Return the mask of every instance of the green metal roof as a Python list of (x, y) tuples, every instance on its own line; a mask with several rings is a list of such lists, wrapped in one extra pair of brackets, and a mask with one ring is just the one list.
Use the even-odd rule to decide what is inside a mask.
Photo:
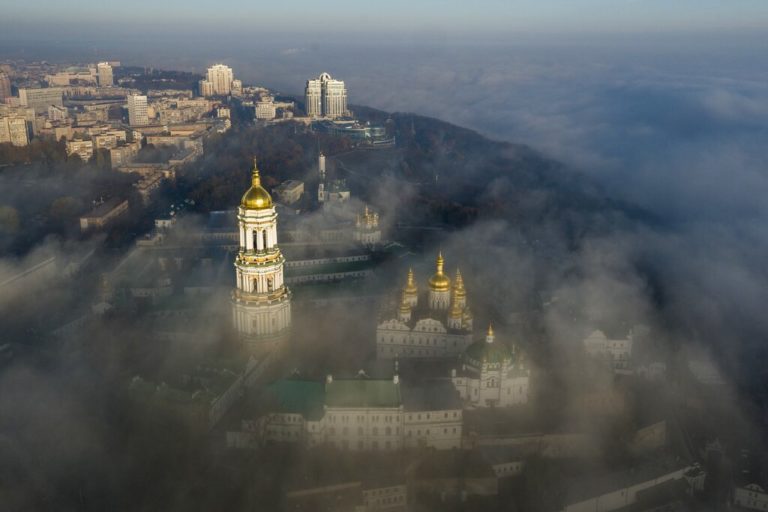
[(498, 364), (505, 360), (512, 360), (512, 355), (507, 346), (500, 342), (496, 341), (489, 343), (485, 340), (481, 340), (470, 345), (466, 350), (465, 355), (468, 359), (482, 363)]
[(331, 407), (372, 407), (395, 408), (401, 406), (401, 397), (399, 384), (394, 383), (393, 380), (378, 380), (362, 378), (333, 380), (325, 385), (326, 399), (326, 406)]
[(265, 392), (271, 399), (275, 400), (281, 412), (302, 414), (306, 419), (311, 420), (320, 419), (323, 415), (323, 406), (325, 391), (322, 382), (293, 379), (282, 379), (271, 384), (266, 388)]

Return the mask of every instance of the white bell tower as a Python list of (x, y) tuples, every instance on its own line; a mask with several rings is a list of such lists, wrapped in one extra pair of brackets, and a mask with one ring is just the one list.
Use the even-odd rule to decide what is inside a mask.
[(246, 344), (257, 345), (283, 341), (290, 331), (291, 319), (290, 290), (285, 286), (283, 277), (284, 259), (277, 244), (277, 214), (270, 195), (261, 185), (259, 172), (254, 160), (251, 186), (242, 199), (238, 210), (239, 238), (240, 242), (239, 251), (234, 264), (236, 271), (236, 287), (232, 294), (234, 326)]

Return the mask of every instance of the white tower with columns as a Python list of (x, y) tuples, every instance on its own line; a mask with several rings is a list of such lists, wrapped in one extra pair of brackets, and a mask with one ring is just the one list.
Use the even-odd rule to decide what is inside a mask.
[(236, 287), (233, 293), (233, 318), (236, 329), (245, 343), (255, 345), (283, 341), (290, 331), (291, 319), (290, 291), (285, 285), (283, 277), (284, 259), (277, 244), (277, 214), (270, 195), (262, 186), (258, 169), (254, 160), (251, 186), (242, 199), (238, 211), (239, 236), (240, 242), (239, 251), (234, 264), (236, 271)]

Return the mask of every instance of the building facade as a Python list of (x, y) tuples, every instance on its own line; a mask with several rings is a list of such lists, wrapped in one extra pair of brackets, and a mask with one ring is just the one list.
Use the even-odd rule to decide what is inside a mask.
[(324, 117), (333, 118), (348, 116), (347, 100), (347, 90), (343, 81), (333, 79), (328, 73), (322, 73), (318, 78), (308, 80), (305, 89), (305, 108), (306, 112), (309, 117)]
[(586, 353), (592, 357), (605, 360), (616, 370), (624, 370), (629, 368), (631, 358), (633, 342), (633, 336), (631, 332), (625, 339), (610, 339), (600, 330), (594, 330), (583, 342)]
[(457, 269), (454, 283), (444, 272), (444, 258), (439, 254), (436, 263), (436, 272), (429, 280), (427, 293), (421, 297), (412, 270), (409, 270), (406, 285), (402, 290), (401, 300), (395, 311), (386, 311), (377, 327), (377, 358), (445, 358), (459, 356), (472, 342), (472, 324), (473, 318), (467, 303), (466, 291), (461, 273)]
[[(205, 96), (214, 95), (220, 95), (224, 96), (232, 93), (232, 88), (234, 79), (232, 67), (221, 64), (217, 64), (208, 68), (205, 80), (200, 82), (201, 94)], [(242, 90), (242, 85), (240, 82), (239, 89)]]
[[(438, 391), (444, 396), (425, 401), (421, 395), (423, 389), (404, 387), (397, 375), (390, 379), (371, 379), (362, 373), (357, 378), (335, 379), (330, 374), (324, 383), (290, 378), (275, 382), (266, 388), (266, 402), (272, 408), (256, 419), (243, 422), (243, 433), (252, 445), (267, 442), (282, 442), (301, 443), (308, 447), (330, 445), (342, 450), (357, 451), (394, 451), (406, 448), (429, 447), (441, 450), (460, 448), (462, 436), (462, 415), (461, 402), (449, 386)], [(250, 444), (234, 441), (244, 436), (233, 435), (229, 444), (244, 447)]]
[(66, 142), (66, 151), (68, 156), (76, 155), (84, 162), (88, 162), (93, 157), (94, 151), (94, 146), (92, 140), (74, 140)]
[(514, 344), (511, 350), (504, 344), (495, 340), (494, 330), (490, 326), (484, 340), (476, 342), (469, 346), (463, 355), (461, 368), (452, 370), (452, 381), (464, 402), (476, 407), (504, 407), (527, 403), (529, 398), (530, 370), (526, 367), (523, 355), (518, 347)]
[(149, 124), (147, 96), (141, 95), (129, 95), (127, 98), (127, 102), (129, 118), (129, 124), (132, 126), (145, 126)]
[(9, 143), (15, 146), (27, 146), (29, 143), (29, 136), (27, 122), (23, 116), (13, 115), (0, 117), (0, 143)]
[(367, 247), (374, 247), (381, 242), (381, 229), (379, 223), (379, 214), (373, 211), (366, 205), (362, 214), (357, 215), (354, 236), (355, 241)]
[(19, 89), (19, 98), (21, 106), (27, 107), (33, 109), (36, 114), (42, 114), (47, 112), (49, 106), (53, 105), (59, 107), (63, 106), (62, 88), (50, 88), (31, 89), (25, 88)]
[(0, 103), (4, 102), (6, 98), (10, 98), (12, 94), (11, 89), (11, 84), (10, 79), (7, 73), (0, 71)]
[(752, 510), (768, 510), (768, 494), (760, 485), (753, 483), (750, 484), (736, 487), (734, 491), (733, 502), (737, 506)]
[(101, 62), (97, 64), (97, 69), (98, 85), (101, 87), (112, 87), (114, 82), (113, 81), (113, 69), (111, 65), (107, 62)]
[(234, 264), (236, 272), (236, 287), (233, 293), (233, 318), (235, 327), (241, 338), (247, 344), (277, 343), (284, 340), (290, 331), (291, 321), (291, 294), (284, 281), (284, 258), (277, 244), (277, 213), (271, 197), (262, 186), (258, 169), (254, 161), (251, 187), (244, 195), (238, 210), (239, 238), (239, 251)]

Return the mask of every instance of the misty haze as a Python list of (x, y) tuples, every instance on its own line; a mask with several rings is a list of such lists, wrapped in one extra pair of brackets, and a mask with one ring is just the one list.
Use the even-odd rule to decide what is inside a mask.
[(100, 11), (79, 0), (66, 5), (46, 0), (3, 7), (0, 37), (0, 510), (388, 511), (768, 511), (768, 315), (768, 6), (760, 2), (555, 0), (544, 6), (529, 0), (372, 5), (343, 2), (257, 6), (241, 1), (105, 4)]

